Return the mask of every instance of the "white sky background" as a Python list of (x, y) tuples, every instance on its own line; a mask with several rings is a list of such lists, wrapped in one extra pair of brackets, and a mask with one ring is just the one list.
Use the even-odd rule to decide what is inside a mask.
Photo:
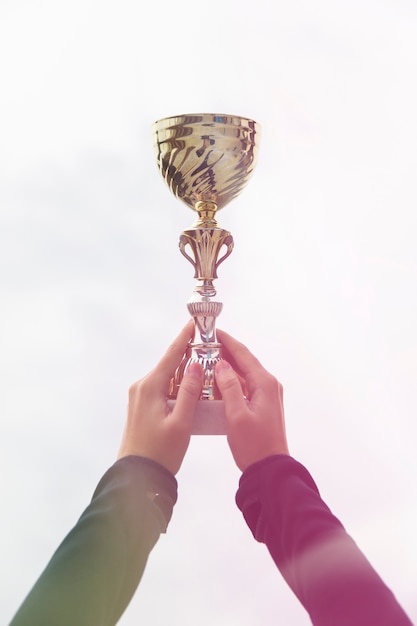
[[(177, 251), (178, 234), (192, 223), (193, 214), (169, 193), (155, 167), (151, 131), (153, 120), (178, 113), (206, 112), (231, 113), (255, 118), (264, 128), (258, 168), (246, 190), (218, 216), (220, 223), (235, 235), (235, 252), (220, 268), (217, 284), (224, 308), (218, 325), (243, 340), (284, 384), (290, 450), (313, 473), (323, 495), (411, 615), (417, 621), (417, 494), (416, 413), (417, 337), (416, 170), (417, 120), (417, 9), (414, 0), (219, 2), (201, 4), (184, 0), (145, 4), (131, 1), (75, 0), (69, 2), (2, 0), (0, 4), (0, 387), (0, 451), (2, 482), (0, 622), (9, 620), (53, 552), (87, 504), (100, 477), (115, 458), (123, 425), (128, 386), (151, 368), (188, 317), (185, 304), (194, 285), (192, 268)], [(227, 626), (302, 626), (311, 622), (284, 583), (263, 546), (254, 541), (233, 501), (239, 476), (224, 438), (193, 438), (179, 476), (179, 498), (169, 530), (154, 549), (139, 590), (119, 624)]]

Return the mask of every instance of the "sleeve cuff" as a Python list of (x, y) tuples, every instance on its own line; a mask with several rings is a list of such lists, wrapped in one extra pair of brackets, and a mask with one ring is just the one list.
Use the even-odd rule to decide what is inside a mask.
[(115, 479), (126, 484), (127, 488), (134, 493), (140, 492), (145, 493), (158, 511), (161, 518), (161, 531), (165, 532), (172, 515), (173, 508), (177, 500), (177, 481), (173, 474), (163, 466), (154, 460), (145, 457), (130, 455), (119, 459), (109, 468), (100, 481), (93, 495), (93, 501), (104, 490), (110, 488)]

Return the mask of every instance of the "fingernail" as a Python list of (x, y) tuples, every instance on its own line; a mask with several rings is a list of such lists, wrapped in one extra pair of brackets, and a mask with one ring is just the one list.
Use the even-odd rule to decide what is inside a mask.
[(222, 359), (216, 363), (216, 371), (219, 372), (224, 371), (232, 369), (230, 365), (226, 360)]
[(194, 377), (199, 379), (200, 380), (202, 376), (202, 368), (200, 364), (196, 362), (192, 362), (188, 367), (186, 370), (185, 375)]

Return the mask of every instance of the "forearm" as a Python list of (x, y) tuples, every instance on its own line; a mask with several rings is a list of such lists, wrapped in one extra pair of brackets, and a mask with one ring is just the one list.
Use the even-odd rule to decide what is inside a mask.
[(44, 626), (49, 623), (58, 626), (111, 626), (116, 623), (128, 604), (142, 576), (148, 556), (161, 532), (165, 532), (176, 498), (176, 480), (166, 469), (150, 460), (134, 456), (124, 458), (115, 463), (103, 477), (94, 494), (91, 503), (55, 553), (37, 582), (12, 621), (11, 626)]
[(392, 594), (336, 518), (322, 500), (313, 480), (305, 468), (290, 457), (277, 455), (251, 466), (242, 476), (237, 497), (237, 503), (256, 539), (266, 544), (275, 562), (289, 585), (309, 613), (313, 623), (317, 626), (343, 625), (362, 626), (373, 624), (380, 626), (410, 626), (410, 622)]

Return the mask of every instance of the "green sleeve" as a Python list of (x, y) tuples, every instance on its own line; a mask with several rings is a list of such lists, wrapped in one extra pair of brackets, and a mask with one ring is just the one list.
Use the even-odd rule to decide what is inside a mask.
[(106, 472), (96, 489), (91, 502), (76, 524), (58, 548), (13, 619), (10, 626), (110, 626), (116, 624), (130, 601), (142, 576), (149, 554), (162, 532), (166, 531), (177, 496), (177, 485), (175, 477), (158, 463), (142, 457), (130, 456), (119, 460)]

